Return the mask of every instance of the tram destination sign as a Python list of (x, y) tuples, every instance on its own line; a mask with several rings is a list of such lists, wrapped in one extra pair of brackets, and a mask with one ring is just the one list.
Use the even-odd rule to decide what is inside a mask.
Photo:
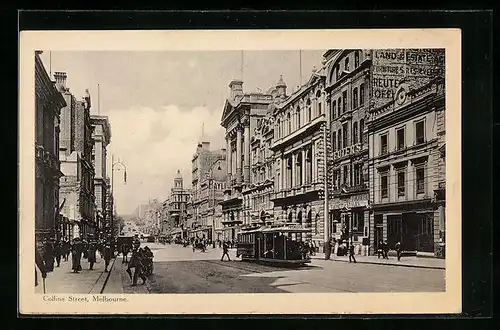
[(404, 78), (411, 90), (426, 84), (432, 79), (438, 76), (444, 77), (445, 67), (445, 56), (444, 49), (378, 49), (373, 51), (372, 62), (372, 72), (371, 77), (373, 108), (377, 108), (385, 104), (394, 99), (396, 90)]

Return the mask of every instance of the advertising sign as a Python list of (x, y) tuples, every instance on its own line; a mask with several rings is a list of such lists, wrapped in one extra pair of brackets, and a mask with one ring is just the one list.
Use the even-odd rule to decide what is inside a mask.
[(395, 98), (395, 93), (400, 84), (404, 82), (409, 85), (410, 90), (423, 86), (432, 79), (438, 76), (444, 76), (445, 68), (445, 56), (444, 49), (379, 49), (373, 50), (372, 63), (372, 98), (373, 102), (372, 107), (375, 108), (382, 106)]

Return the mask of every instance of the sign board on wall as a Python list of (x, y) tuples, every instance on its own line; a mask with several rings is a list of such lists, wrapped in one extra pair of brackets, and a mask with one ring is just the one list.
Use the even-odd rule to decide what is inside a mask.
[(424, 85), (437, 76), (444, 76), (445, 68), (445, 56), (444, 49), (378, 49), (373, 51), (371, 83), (372, 87), (372, 107), (376, 108), (385, 104), (394, 99), (396, 90), (403, 81), (409, 85), (410, 90)]

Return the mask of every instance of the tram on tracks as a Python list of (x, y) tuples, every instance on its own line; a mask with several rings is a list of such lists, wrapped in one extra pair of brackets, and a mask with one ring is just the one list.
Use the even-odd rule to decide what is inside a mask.
[(244, 230), (238, 234), (237, 257), (241, 257), (241, 261), (249, 261), (281, 265), (290, 265), (301, 266), (311, 261), (302, 240), (310, 230), (302, 227), (282, 226), (267, 226), (256, 229)]

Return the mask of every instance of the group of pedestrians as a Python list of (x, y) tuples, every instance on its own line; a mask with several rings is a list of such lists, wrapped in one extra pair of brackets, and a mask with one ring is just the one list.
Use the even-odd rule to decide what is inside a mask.
[[(380, 240), (378, 246), (377, 253), (378, 259), (382, 255), (383, 260), (384, 259), (389, 259), (388, 254), (389, 250), (389, 246), (387, 242), (387, 241)], [(397, 241), (394, 247), (396, 252), (398, 262), (399, 261), (400, 261), (402, 253), (401, 246), (401, 242)]]
[[(141, 243), (139, 238), (136, 233), (132, 242), (132, 246), (125, 243), (122, 245), (120, 250), (123, 255), (122, 263), (127, 263), (127, 267), (126, 271), (129, 277), (132, 282), (132, 286), (136, 286), (139, 276), (143, 282), (140, 284), (145, 284), (147, 280), (147, 276), (145, 275), (150, 275), (152, 273), (153, 265), (153, 253), (148, 246), (141, 248)], [(128, 254), (131, 250), (131, 257), (128, 261)], [(132, 275), (132, 267), (134, 271)]]
[(38, 285), (37, 267), (39, 270), (44, 280), (47, 276), (47, 273), (51, 272), (56, 268), (61, 266), (61, 261), (65, 262), (69, 262), (69, 257), (71, 253), (71, 269), (73, 273), (79, 273), (82, 269), (81, 260), (83, 256), (89, 263), (89, 270), (93, 270), (96, 259), (96, 254), (99, 250), (100, 255), (105, 261), (105, 272), (107, 272), (112, 255), (111, 245), (109, 241), (102, 240), (98, 242), (91, 234), (87, 239), (80, 239), (80, 237), (75, 237), (72, 242), (67, 239), (60, 240), (50, 239), (45, 239), (35, 247), (35, 286)]

